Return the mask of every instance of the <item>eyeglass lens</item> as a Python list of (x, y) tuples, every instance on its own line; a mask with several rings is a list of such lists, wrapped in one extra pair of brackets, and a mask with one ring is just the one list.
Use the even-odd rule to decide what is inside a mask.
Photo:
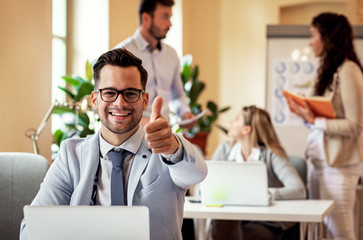
[(102, 100), (106, 102), (112, 102), (116, 100), (118, 96), (119, 92), (121, 94), (123, 98), (126, 102), (133, 103), (138, 101), (140, 97), (140, 92), (143, 90), (133, 89), (125, 89), (121, 91), (118, 91), (114, 89), (103, 89), (101, 90), (100, 91)]

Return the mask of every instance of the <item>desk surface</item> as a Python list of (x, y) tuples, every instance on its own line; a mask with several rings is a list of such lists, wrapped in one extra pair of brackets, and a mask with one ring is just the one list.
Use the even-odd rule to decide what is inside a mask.
[(328, 215), (333, 208), (333, 200), (296, 200), (274, 201), (272, 205), (263, 207), (259, 206), (234, 206), (212, 207), (207, 207), (199, 203), (192, 203), (188, 200), (191, 198), (186, 196), (184, 208), (184, 218), (214, 219), (243, 220), (271, 221), (312, 222), (322, 222), (325, 216)]

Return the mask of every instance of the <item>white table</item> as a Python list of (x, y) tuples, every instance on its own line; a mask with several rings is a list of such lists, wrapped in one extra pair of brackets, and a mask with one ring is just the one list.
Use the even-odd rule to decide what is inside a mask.
[[(300, 239), (305, 239), (306, 226), (308, 229), (308, 239), (317, 239), (317, 225), (321, 225), (324, 218), (326, 216), (330, 213), (333, 208), (333, 200), (295, 200), (275, 201), (272, 205), (263, 207), (259, 206), (234, 206), (212, 207), (207, 207), (199, 203), (193, 203), (189, 201), (193, 197), (186, 197), (184, 208), (184, 218), (208, 219), (231, 220), (245, 220), (268, 221), (300, 222)], [(322, 233), (322, 228), (320, 228), (320, 236)], [(314, 232), (313, 229), (313, 223), (317, 223), (314, 226)]]

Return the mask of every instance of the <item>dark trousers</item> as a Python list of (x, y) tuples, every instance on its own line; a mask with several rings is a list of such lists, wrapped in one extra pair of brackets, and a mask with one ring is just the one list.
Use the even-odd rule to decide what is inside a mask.
[[(194, 225), (193, 219), (183, 219), (182, 230), (181, 228), (183, 239), (184, 240), (195, 240), (195, 236)], [(186, 195), (187, 196), (189, 196), (189, 190), (187, 190)]]
[(253, 240), (257, 239), (262, 240), (277, 240), (288, 239), (290, 240), (299, 239), (299, 225), (295, 224), (292, 228), (284, 231), (279, 227), (274, 224), (269, 224), (268, 222), (246, 221), (220, 220), (213, 220), (212, 235), (214, 240), (223, 240), (227, 239), (232, 240)]
[(182, 232), (183, 240), (195, 240), (195, 236), (194, 227), (193, 219), (183, 219)]

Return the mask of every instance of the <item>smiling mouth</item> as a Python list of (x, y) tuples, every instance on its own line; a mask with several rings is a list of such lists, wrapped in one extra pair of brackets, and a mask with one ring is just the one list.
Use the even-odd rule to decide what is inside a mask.
[(110, 115), (118, 117), (125, 117), (131, 115), (131, 111), (130, 113), (122, 113), (110, 112)]

